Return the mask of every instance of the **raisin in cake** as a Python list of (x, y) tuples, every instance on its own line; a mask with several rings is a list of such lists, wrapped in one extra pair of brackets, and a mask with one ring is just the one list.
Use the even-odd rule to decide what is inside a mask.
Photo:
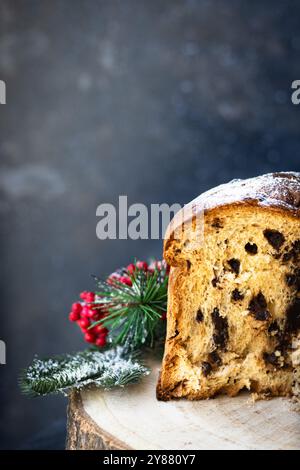
[[(235, 180), (206, 192), (193, 201), (177, 214), (168, 228), (164, 246), (164, 257), (171, 267), (169, 285), (166, 346), (157, 393), (158, 398), (164, 400), (182, 397), (193, 399), (208, 398), (222, 392), (234, 397), (241, 389), (246, 388), (262, 396), (289, 396), (299, 380), (299, 372), (293, 346), (300, 330), (300, 173), (282, 173), (269, 174), (246, 180)], [(203, 213), (204, 235), (202, 239), (195, 222), (196, 216)], [(178, 228), (182, 229), (177, 237)]]

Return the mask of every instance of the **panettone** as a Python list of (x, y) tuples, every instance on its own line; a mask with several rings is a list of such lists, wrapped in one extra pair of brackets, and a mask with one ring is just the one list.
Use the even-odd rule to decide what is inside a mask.
[[(282, 173), (269, 174), (246, 180), (235, 180), (206, 192), (193, 201), (177, 214), (168, 229), (164, 245), (164, 257), (171, 267), (169, 283), (166, 344), (161, 373), (157, 390), (158, 398), (164, 400), (182, 397), (193, 399), (208, 398), (222, 392), (234, 397), (241, 389), (246, 388), (262, 396), (290, 396), (299, 379), (293, 346), (300, 328), (300, 173)], [(203, 234), (195, 221), (198, 217), (203, 223)]]

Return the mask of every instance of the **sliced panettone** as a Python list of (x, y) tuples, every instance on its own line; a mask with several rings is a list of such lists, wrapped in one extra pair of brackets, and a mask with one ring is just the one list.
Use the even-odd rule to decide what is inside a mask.
[[(182, 397), (193, 399), (207, 398), (223, 392), (234, 397), (241, 389), (246, 388), (263, 396), (291, 396), (299, 365), (293, 364), (293, 344), (300, 328), (300, 173), (290, 173), (270, 174), (246, 180), (236, 180), (207, 192), (197, 198), (176, 215), (167, 232), (164, 248), (164, 257), (171, 267), (169, 286), (167, 321), (168, 323), (164, 357), (157, 392), (158, 398), (164, 400)], [(203, 232), (195, 222), (197, 218), (202, 221)]]

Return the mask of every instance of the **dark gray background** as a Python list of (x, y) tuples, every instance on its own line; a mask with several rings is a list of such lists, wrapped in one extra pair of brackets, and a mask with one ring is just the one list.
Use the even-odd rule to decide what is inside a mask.
[(1, 319), (0, 338), (7, 342), (7, 366), (0, 366), (1, 417), (0, 422), (0, 448), (63, 448), (66, 400), (59, 397), (30, 400), (21, 396), (17, 383), (18, 371), (31, 361), (34, 354), (48, 355), (84, 348), (81, 335), (67, 320), (69, 306), (79, 291), (92, 287), (91, 272), (102, 276), (136, 257), (161, 256), (161, 241), (98, 241), (95, 234), (97, 205), (103, 202), (116, 203), (120, 194), (128, 195), (129, 203), (186, 202), (207, 188), (236, 177), (245, 177), (275, 170), (299, 170), (299, 138), (300, 108), (291, 104), (291, 81), (300, 78), (300, 3), (295, 1), (239, 0), (188, 1), (170, 0), (97, 0), (0, 0), (0, 78), (7, 82), (7, 105), (0, 105), (0, 177)]

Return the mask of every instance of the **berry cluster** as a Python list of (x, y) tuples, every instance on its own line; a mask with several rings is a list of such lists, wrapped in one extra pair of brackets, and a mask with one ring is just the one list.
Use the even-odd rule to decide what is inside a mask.
[(165, 270), (166, 274), (170, 273), (169, 272), (169, 267), (164, 260), (162, 261), (154, 261), (149, 264), (144, 261), (137, 261), (128, 265), (127, 267), (117, 271), (113, 273), (108, 277), (107, 281), (109, 284), (113, 284), (115, 280), (130, 287), (132, 285), (132, 281), (130, 275), (133, 275), (136, 270), (142, 270), (152, 275), (156, 270), (160, 271)]
[[(80, 294), (81, 302), (73, 303), (71, 311), (69, 315), (69, 321), (77, 323), (84, 335), (85, 341), (99, 347), (103, 347), (106, 345), (107, 337), (109, 330), (100, 324), (93, 326), (93, 323), (97, 322), (102, 319), (108, 314), (107, 307), (101, 306), (101, 299), (93, 292), (84, 291)], [(114, 285), (120, 283), (130, 287), (132, 286), (132, 277), (136, 270), (141, 270), (151, 275), (157, 270), (168, 274), (169, 268), (164, 261), (155, 261), (149, 264), (144, 261), (136, 261), (135, 263), (131, 263), (125, 268), (123, 268), (109, 275), (106, 282), (111, 285)], [(161, 317), (163, 321), (167, 318), (165, 313)]]
[(103, 327), (101, 324), (91, 327), (93, 323), (105, 317), (107, 313), (101, 308), (101, 304), (95, 302), (95, 293), (85, 291), (80, 294), (81, 302), (73, 303), (71, 311), (69, 315), (69, 320), (72, 322), (76, 322), (84, 334), (84, 338), (86, 342), (94, 344), (99, 347), (104, 347), (106, 344), (106, 339), (108, 332), (107, 328)]

